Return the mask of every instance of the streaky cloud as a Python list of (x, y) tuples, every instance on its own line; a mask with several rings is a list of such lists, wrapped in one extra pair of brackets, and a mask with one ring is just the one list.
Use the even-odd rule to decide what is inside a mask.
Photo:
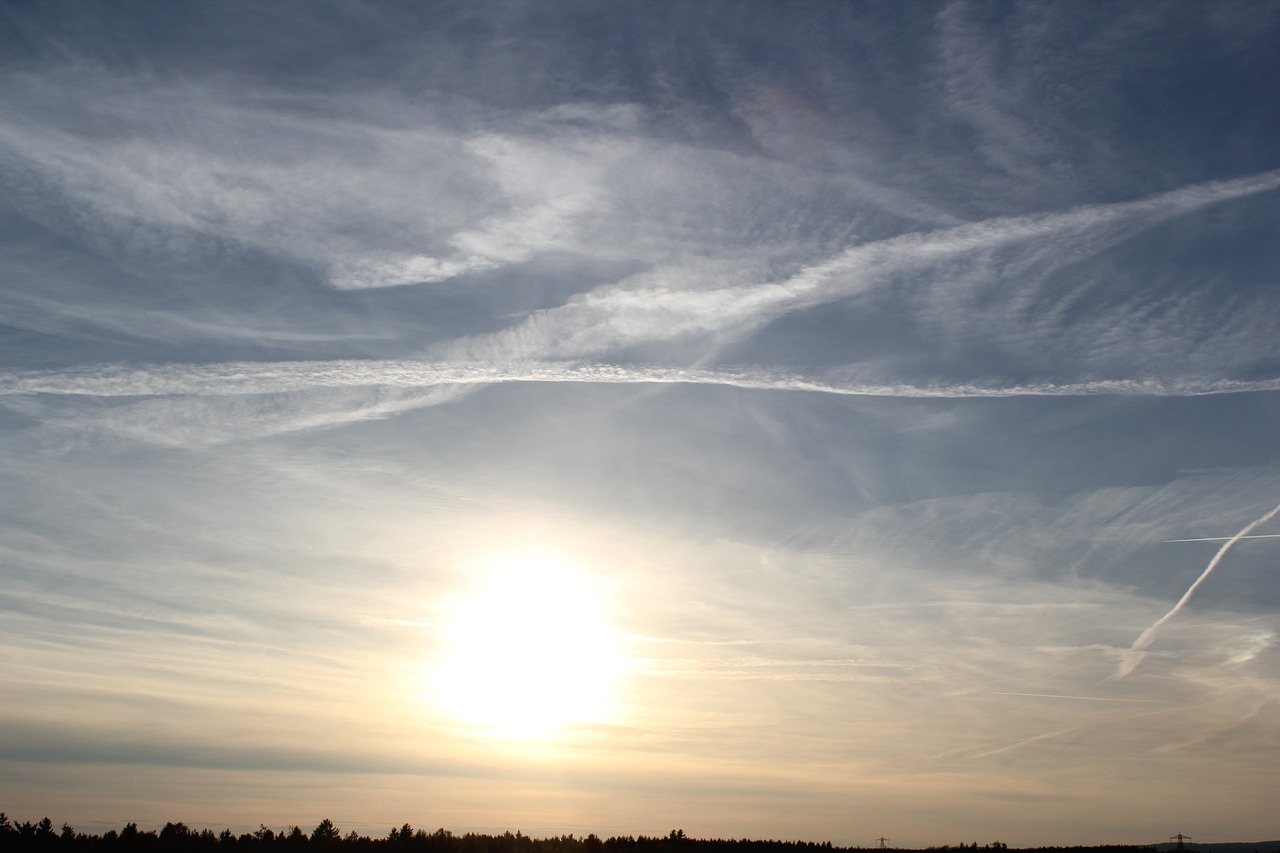
[(956, 399), (1026, 397), (1119, 396), (1181, 397), (1280, 391), (1280, 378), (1252, 380), (1212, 379), (1122, 379), (1059, 383), (1049, 382), (1018, 384), (942, 383), (847, 383), (759, 369), (708, 369), (538, 362), (510, 365), (388, 360), (337, 360), (331, 361), (259, 362), (141, 366), (108, 365), (64, 370), (0, 372), (0, 396), (48, 394), (96, 397), (220, 396), (291, 393), (315, 389), (377, 386), (398, 388), (515, 383), (662, 384), (717, 385), (754, 390), (808, 392), (849, 396)]
[(1233, 179), (1200, 183), (1130, 201), (1080, 205), (1066, 210), (995, 218), (927, 231), (917, 231), (854, 245), (780, 280), (719, 285), (723, 270), (711, 269), (701, 287), (675, 285), (691, 276), (689, 267), (665, 268), (638, 276), (627, 284), (600, 287), (561, 306), (536, 312), (520, 323), (497, 332), (458, 339), (437, 351), (445, 359), (482, 362), (588, 358), (629, 346), (692, 336), (740, 337), (792, 312), (831, 303), (867, 292), (886, 279), (913, 270), (925, 269), (976, 253), (1039, 240), (1049, 240), (1052, 248), (1062, 252), (1080, 248), (1074, 242), (1107, 228), (1131, 232), (1216, 204), (1280, 188), (1280, 168)]
[(972, 758), (984, 758), (1004, 753), (1067, 735), (1079, 730), (1078, 725), (1025, 738), (991, 749), (973, 754)]
[(930, 760), (945, 760), (961, 758), (983, 758), (1004, 753), (1069, 734), (1079, 730), (1081, 726), (1073, 726), (1066, 728), (1023, 738), (1001, 744), (981, 744), (949, 750), (930, 756)]
[(1117, 703), (1162, 703), (1164, 700), (1108, 697), (1039, 693), (997, 691), (991, 695), (1037, 698), (1072, 700)]

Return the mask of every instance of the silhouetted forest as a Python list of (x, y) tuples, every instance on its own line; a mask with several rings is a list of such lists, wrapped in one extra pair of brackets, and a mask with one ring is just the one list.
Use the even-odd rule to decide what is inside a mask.
[[(65, 822), (58, 829), (47, 816), (36, 823), (15, 823), (0, 811), (0, 851), (76, 851), (80, 853), (186, 853), (226, 853), (230, 851), (261, 853), (444, 853), (804, 853), (808, 851), (858, 851), (901, 848), (834, 847), (830, 842), (730, 839), (694, 839), (677, 829), (664, 836), (621, 836), (602, 839), (593, 833), (581, 838), (570, 835), (536, 839), (518, 832), (495, 835), (472, 833), (458, 835), (442, 828), (429, 832), (406, 824), (391, 829), (385, 837), (375, 838), (341, 830), (326, 818), (309, 833), (296, 826), (280, 833), (263, 825), (253, 832), (237, 834), (228, 829), (216, 833), (209, 829), (195, 830), (180, 822), (167, 824), (159, 830), (141, 830), (134, 822), (101, 835), (81, 833)], [(933, 851), (1032, 849), (1036, 851), (1074, 851), (1078, 853), (1156, 853), (1156, 848), (1129, 845), (1059, 848), (1011, 848), (997, 840), (981, 847), (975, 842), (924, 848)]]

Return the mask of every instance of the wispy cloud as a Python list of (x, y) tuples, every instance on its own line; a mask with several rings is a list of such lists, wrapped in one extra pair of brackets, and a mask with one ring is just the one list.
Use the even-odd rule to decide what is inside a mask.
[[(44, 199), (25, 198), (26, 211), (51, 224), (74, 228), (96, 246), (194, 253), (231, 242), (272, 251), (318, 267), (337, 288), (363, 288), (434, 282), (525, 260), (545, 249), (583, 250), (576, 222), (605, 203), (605, 175), (628, 153), (625, 147), (581, 129), (588, 112), (574, 124), (545, 120), (555, 133), (512, 135), (486, 131), (462, 110), (433, 112), (418, 105), (410, 121), (406, 105), (367, 100), (358, 106), (341, 100), (255, 98), (192, 85), (159, 86), (150, 81), (68, 72), (13, 81), (12, 99), (23, 106), (0, 124), (0, 160), (49, 188)], [(49, 102), (96, 123), (99, 132), (88, 136), (48, 120)], [(110, 102), (111, 121), (103, 122), (104, 102)], [(74, 97), (73, 78), (86, 97)]]
[(618, 285), (597, 289), (558, 308), (544, 310), (508, 330), (441, 346), (445, 358), (472, 361), (581, 358), (657, 341), (702, 335), (713, 341), (740, 336), (786, 314), (853, 296), (911, 270), (921, 270), (972, 254), (1039, 239), (1054, 240), (1057, 253), (1072, 253), (1077, 241), (1109, 227), (1144, 228), (1207, 206), (1280, 188), (1280, 169), (1232, 180), (1193, 185), (1136, 201), (1099, 205), (1083, 205), (1063, 212), (999, 218), (927, 232), (911, 233), (857, 245), (780, 281), (725, 286), (714, 278), (725, 270), (695, 268), (693, 280), (686, 269), (667, 269), (646, 273)]
[[(795, 12), (723, 2), (596, 5), (492, 2), (464, 11), (410, 3), (173, 3), (151, 14), (4, 7), (0, 50), (0, 600), (4, 675), (11, 809), (87, 802), (136, 771), (162, 823), (194, 801), (193, 773), (214, 820), (271, 821), (306, 800), (402, 821), (424, 802), (468, 825), (509, 818), (559, 834), (590, 820), (597, 834), (650, 832), (653, 815), (695, 815), (705, 834), (847, 838), (857, 824), (923, 848), (999, 824), (1024, 843), (1081, 843), (1078, 818), (1113, 841), (1175, 809), (1210, 826), (1259, 826), (1274, 795), (1276, 585), (1241, 539), (1275, 537), (1262, 528), (1216, 538), (1277, 500), (1273, 426), (1280, 382), (1274, 227), (1280, 175), (1270, 134), (1276, 14), (1175, 0), (1156, 9), (1027, 2), (1001, 16), (962, 0), (904, 16), (895, 4), (819, 0)], [(444, 718), (424, 680), (458, 589), (487, 554), (533, 574), (552, 551), (599, 578), (628, 656), (612, 715), (525, 756)], [(1234, 568), (1161, 543), (1191, 537), (1231, 547)], [(1194, 600), (1144, 649), (1132, 637), (1194, 589)], [(1143, 677), (1106, 678), (1133, 654), (1148, 654)]]
[(911, 677), (910, 671), (916, 668), (915, 664), (879, 660), (847, 659), (723, 658), (687, 658), (663, 657), (636, 659), (633, 663), (636, 672), (648, 676), (676, 678), (712, 678), (728, 680), (843, 682), (900, 681)]
[(1067, 728), (1026, 737), (1002, 744), (985, 744), (948, 751), (931, 757), (935, 759), (948, 759), (962, 756), (980, 759), (998, 755), (1033, 746), (1040, 743), (1069, 735), (1079, 731), (1078, 725)]
[(991, 695), (1036, 698), (1061, 699), (1063, 700), (1130, 703), (1144, 704), (1149, 703), (1158, 703), (1163, 700), (1150, 699), (1095, 696), (1089, 696), (1058, 694), (996, 691)]

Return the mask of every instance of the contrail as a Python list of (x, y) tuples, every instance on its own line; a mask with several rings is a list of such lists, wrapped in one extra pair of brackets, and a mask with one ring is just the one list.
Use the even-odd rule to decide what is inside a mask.
[(1074, 700), (1121, 703), (1162, 703), (1162, 700), (1121, 698), (1089, 696), (1082, 696), (1059, 694), (1030, 693), (1022, 692), (993, 692), (992, 695)]
[[(1203, 537), (1201, 538), (1191, 538), (1183, 539), (1163, 540), (1161, 544), (1176, 543), (1199, 542), (1209, 542), (1226, 541), (1233, 538), (1233, 537)], [(1238, 539), (1251, 539), (1280, 538), (1280, 534), (1257, 534), (1253, 535), (1234, 537)]]
[(1172, 608), (1138, 637), (1123, 658), (1114, 678), (1123, 678), (1134, 670), (1141, 662), (1145, 656), (1144, 651), (1152, 642), (1157, 631), (1183, 608), (1195, 591), (1210, 575), (1230, 549), (1240, 540), (1247, 537), (1251, 531), (1280, 513), (1280, 503), (1268, 512), (1250, 523), (1223, 544), (1204, 570)]
[(526, 362), (515, 364), (460, 363), (407, 360), (338, 360), (285, 362), (238, 362), (207, 364), (99, 365), (67, 370), (31, 371), (0, 371), (0, 396), (39, 394), (103, 397), (192, 396), (226, 396), (299, 392), (312, 389), (379, 386), (396, 388), (509, 383), (663, 384), (716, 385), (758, 390), (809, 392), (854, 396), (941, 399), (1092, 396), (1199, 396), (1280, 391), (1280, 378), (1253, 380), (1195, 380), (1123, 379), (1060, 383), (1047, 382), (1012, 385), (970, 383), (930, 384), (843, 382), (750, 368), (717, 370), (563, 362)]

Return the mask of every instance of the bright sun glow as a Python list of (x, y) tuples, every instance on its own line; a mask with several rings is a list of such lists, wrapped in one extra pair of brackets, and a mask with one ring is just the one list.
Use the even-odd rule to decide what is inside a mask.
[(503, 737), (534, 739), (550, 738), (570, 724), (602, 720), (607, 713), (613, 687), (623, 665), (619, 637), (607, 624), (606, 603), (597, 582), (559, 558), (522, 556), (498, 559), (480, 570), (478, 580), (449, 607), (444, 627), (442, 657), (434, 681), (434, 696), (455, 718)]

